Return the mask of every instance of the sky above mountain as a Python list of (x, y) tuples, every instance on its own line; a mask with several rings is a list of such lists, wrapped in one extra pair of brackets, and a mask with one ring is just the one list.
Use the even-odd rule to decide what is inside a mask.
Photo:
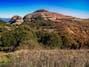
[(5, 17), (3, 18), (12, 17), (14, 15), (18, 15), (23, 16), (36, 10), (41, 9), (45, 9), (50, 11), (57, 12), (63, 14), (72, 16), (82, 18), (89, 18), (89, 0), (0, 0), (0, 17)]

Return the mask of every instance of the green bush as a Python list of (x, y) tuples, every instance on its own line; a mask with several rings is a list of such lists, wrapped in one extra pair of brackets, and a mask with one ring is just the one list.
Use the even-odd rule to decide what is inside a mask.
[[(24, 44), (24, 42), (26, 43), (26, 41), (28, 41), (29, 40), (29, 42), (27, 42), (27, 43), (33, 44), (33, 43), (31, 43), (31, 42), (34, 42), (36, 46), (37, 45), (37, 39), (36, 39), (36, 36), (33, 30), (29, 26), (25, 25), (18, 26), (18, 27), (11, 31), (7, 31), (1, 34), (1, 37), (0, 37), (0, 50), (3, 50), (3, 51), (12, 51), (12, 50), (15, 50), (18, 47), (20, 46), (20, 47), (23, 46), (23, 43), (26, 47), (28, 44), (26, 45), (26, 44)], [(30, 42), (30, 41), (32, 41)], [(29, 46), (30, 46), (30, 45)]]
[(62, 46), (62, 42), (61, 38), (58, 34), (45, 32), (41, 31), (37, 32), (37, 35), (39, 43), (41, 43), (45, 46), (52, 48), (61, 48)]
[(25, 22), (22, 24), (27, 24), (25, 23), (29, 24), (32, 28), (38, 28), (36, 29), (43, 27), (48, 28), (52, 27), (52, 23), (53, 25), (52, 21), (48, 20), (43, 19), (45, 18), (40, 17), (38, 18), (36, 18), (29, 22)]
[(3, 33), (2, 34), (0, 40), (0, 50), (10, 50), (14, 48), (14, 47), (17, 43), (16, 39), (12, 32), (13, 31), (8, 31)]

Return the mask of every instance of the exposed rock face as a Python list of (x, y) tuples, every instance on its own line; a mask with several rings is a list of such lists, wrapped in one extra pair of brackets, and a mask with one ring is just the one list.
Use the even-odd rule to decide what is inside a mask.
[(28, 22), (32, 20), (36, 19), (40, 17), (45, 19), (46, 20), (57, 21), (61, 21), (59, 20), (64, 18), (67, 19), (72, 18), (74, 17), (67, 16), (60, 14), (52, 12), (50, 12), (46, 10), (38, 10), (33, 13), (29, 14), (24, 17), (24, 21), (28, 21)]
[(20, 16), (13, 16), (9, 22), (12, 24), (14, 24), (18, 25), (22, 23), (23, 23), (23, 18)]

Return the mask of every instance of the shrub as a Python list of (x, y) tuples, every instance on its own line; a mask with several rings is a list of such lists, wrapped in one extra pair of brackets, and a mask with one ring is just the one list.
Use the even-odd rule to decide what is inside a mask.
[(39, 43), (41, 43), (45, 46), (52, 48), (61, 48), (62, 46), (62, 42), (61, 37), (57, 34), (53, 33), (49, 33), (41, 31), (40, 31), (36, 33), (38, 34), (37, 35)]
[(65, 49), (63, 48), (72, 49), (77, 49), (79, 46), (75, 39), (70, 35), (72, 34), (66, 34), (65, 36), (61, 36), (62, 38), (63, 44), (62, 48)]
[[(11, 31), (7, 31), (1, 34), (0, 41), (0, 50), (6, 51), (10, 51), (14, 50), (18, 47), (23, 45), (23, 42), (25, 42), (26, 44), (25, 40), (26, 41), (30, 40), (29, 41), (28, 43), (27, 41), (27, 43), (34, 44), (30, 42), (30, 41), (34, 42), (37, 46), (36, 42), (37, 44), (36, 36), (34, 32), (31, 28), (26, 25), (22, 25), (20, 26), (19, 26), (13, 30)], [(29, 44), (26, 45), (25, 43), (25, 47), (26, 46)], [(30, 46), (31, 45), (29, 45), (29, 46)]]
[(38, 28), (43, 27), (48, 28), (52, 27), (52, 23), (53, 25), (52, 21), (48, 20), (43, 19), (45, 18), (39, 17), (38, 18), (34, 18), (31, 22), (25, 22), (22, 24), (27, 24), (25, 23), (29, 24), (32, 28)]

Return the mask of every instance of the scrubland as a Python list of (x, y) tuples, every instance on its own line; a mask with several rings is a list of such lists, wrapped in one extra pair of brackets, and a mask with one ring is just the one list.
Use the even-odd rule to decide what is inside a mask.
[(0, 53), (0, 67), (89, 67), (89, 50), (20, 50), (18, 51), (17, 51), (9, 53)]

